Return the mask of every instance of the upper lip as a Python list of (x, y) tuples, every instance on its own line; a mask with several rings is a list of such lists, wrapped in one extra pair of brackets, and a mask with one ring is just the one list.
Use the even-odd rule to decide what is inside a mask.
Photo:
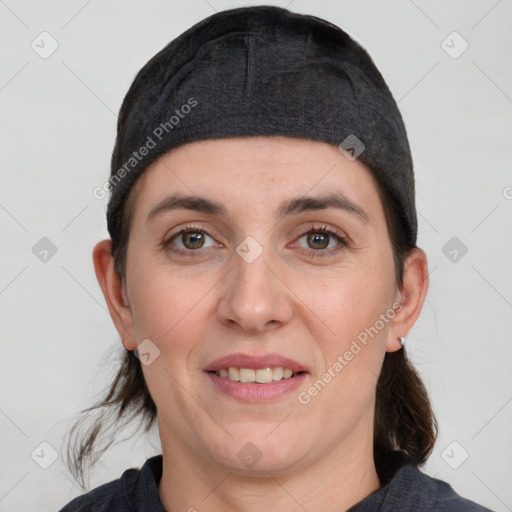
[(222, 357), (208, 364), (203, 370), (206, 371), (217, 371), (221, 369), (225, 369), (230, 367), (256, 369), (260, 369), (270, 367), (281, 367), (290, 369), (295, 373), (308, 371), (306, 367), (293, 359), (277, 354), (249, 355), (241, 353), (237, 353)]

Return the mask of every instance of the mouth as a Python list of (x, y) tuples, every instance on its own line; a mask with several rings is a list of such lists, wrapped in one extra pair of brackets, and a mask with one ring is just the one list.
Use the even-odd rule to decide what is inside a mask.
[(225, 378), (231, 381), (246, 383), (251, 383), (266, 384), (272, 382), (293, 378), (305, 372), (301, 371), (295, 372), (289, 368), (280, 366), (276, 367), (268, 367), (255, 369), (251, 368), (240, 368), (236, 367), (222, 368), (218, 370), (207, 372), (210, 373), (214, 373), (221, 378)]
[(309, 373), (308, 368), (294, 360), (277, 354), (253, 355), (254, 356), (238, 353), (220, 358), (206, 366), (203, 370), (216, 390), (239, 401), (257, 403), (277, 400), (303, 384)]

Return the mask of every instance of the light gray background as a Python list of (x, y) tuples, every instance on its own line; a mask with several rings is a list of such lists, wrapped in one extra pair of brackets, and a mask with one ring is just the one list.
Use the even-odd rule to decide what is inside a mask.
[[(1, 168), (0, 215), (3, 256), (0, 271), (0, 325), (1, 333), (0, 382), (0, 511), (54, 511), (79, 493), (60, 457), (45, 471), (30, 456), (35, 449), (40, 462), (50, 461), (51, 449), (38, 447), (44, 440), (60, 452), (62, 439), (75, 413), (90, 404), (113, 375), (111, 350), (121, 348), (93, 272), (91, 253), (94, 243), (106, 236), (105, 201), (96, 200), (91, 193), (107, 179), (118, 110), (123, 97), (139, 68), (175, 36), (216, 10), (258, 3), (220, 0), (162, 1), (86, 0), (35, 2), (10, 0), (0, 1), (0, 48)], [(419, 221), (419, 245), (427, 251), (431, 274), (430, 290), (422, 315), (407, 340), (409, 353), (426, 380), (440, 425), (440, 438), (424, 471), (447, 481), (461, 494), (500, 512), (512, 510), (511, 462), (512, 386), (512, 283), (510, 266), (512, 261), (512, 57), (512, 1), (335, 1), (288, 0), (267, 2), (323, 17), (347, 30), (369, 51), (397, 99), (408, 129), (415, 164)], [(112, 450), (91, 478), (91, 487), (118, 477), (128, 467), (141, 465), (148, 456), (158, 452), (158, 439), (142, 440), (132, 433), (132, 439)], [(31, 250), (42, 237), (47, 237), (57, 246), (57, 254), (42, 263)], [(49, 39), (41, 43), (42, 31), (48, 31), (60, 47), (45, 60), (31, 48), (32, 41), (49, 50)], [(454, 263), (443, 252), (443, 247), (454, 236), (468, 248)], [(456, 59), (447, 54), (441, 43), (453, 54), (464, 48), (452, 31), (457, 31), (470, 47)]]

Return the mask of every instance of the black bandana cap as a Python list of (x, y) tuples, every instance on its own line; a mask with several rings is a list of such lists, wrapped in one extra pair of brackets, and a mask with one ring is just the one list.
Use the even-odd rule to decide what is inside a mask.
[(231, 136), (286, 135), (335, 144), (350, 159), (357, 158), (366, 165), (398, 206), (409, 240), (415, 245), (417, 236), (413, 164), (405, 127), (396, 103), (382, 76), (365, 50), (340, 28), (318, 17), (294, 13), (286, 9), (272, 6), (257, 6), (221, 11), (199, 22), (172, 41), (140, 70), (126, 95), (119, 114), (117, 137), (112, 157), (109, 184), (111, 195), (107, 212), (108, 229), (111, 235), (117, 232), (127, 194), (137, 179), (149, 165), (172, 148), (194, 141)]

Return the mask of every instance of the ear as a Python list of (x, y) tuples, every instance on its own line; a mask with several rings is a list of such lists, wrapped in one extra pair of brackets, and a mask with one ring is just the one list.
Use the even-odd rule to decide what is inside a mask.
[(132, 313), (129, 304), (124, 281), (117, 272), (114, 265), (114, 259), (111, 252), (111, 240), (102, 240), (94, 246), (93, 255), (93, 260), (96, 276), (106, 301), (111, 317), (120, 336), (124, 347), (129, 350), (134, 350), (137, 346), (134, 334)]
[(421, 312), (428, 288), (428, 267), (426, 254), (420, 248), (414, 248), (409, 253), (404, 263), (403, 285), (401, 290), (397, 290), (396, 303), (402, 306), (395, 309), (395, 315), (390, 323), (386, 348), (388, 352), (398, 351), (401, 347), (398, 337), (405, 337), (415, 323)]

